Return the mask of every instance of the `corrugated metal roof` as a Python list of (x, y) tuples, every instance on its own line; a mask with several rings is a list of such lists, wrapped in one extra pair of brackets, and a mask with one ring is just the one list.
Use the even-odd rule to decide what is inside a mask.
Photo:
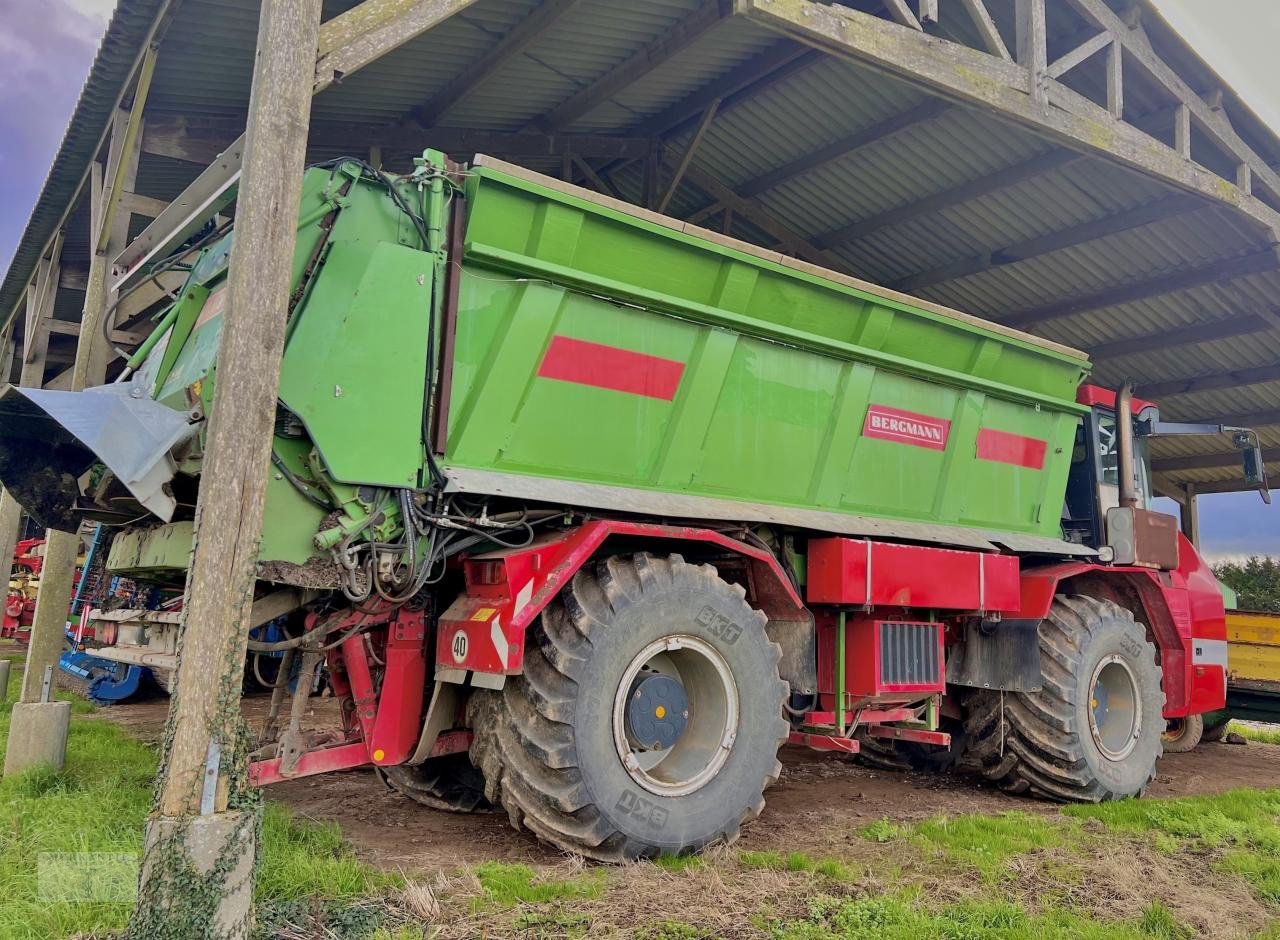
[[(763, 189), (756, 204), (794, 233), (811, 240), (969, 182), (1000, 176), (1056, 146), (1030, 127), (952, 103), (883, 138)], [(991, 252), (1155, 203), (1171, 194), (1169, 185), (1090, 155), (972, 199), (875, 229), (829, 248), (832, 265), (887, 285)], [(922, 286), (919, 296), (996, 320), (1255, 251), (1264, 243), (1256, 226), (1231, 211), (1207, 205), (1080, 244)], [(866, 67), (812, 54), (778, 81), (724, 105), (700, 144), (692, 166), (738, 188), (855, 133), (938, 101), (926, 88)], [(1235, 333), (1238, 319), (1273, 309), (1280, 275), (1267, 273), (1189, 288), (1036, 323), (1034, 332), (1073, 346), (1096, 348), (1119, 340), (1150, 337), (1154, 347), (1100, 360), (1096, 378), (1109, 385), (1131, 377), (1147, 385), (1280, 363), (1280, 329)], [(442, 126), (500, 132), (525, 129), (693, 16), (707, 0), (584, 0), (443, 114)], [(312, 143), (310, 158), (325, 159), (368, 147), (362, 127), (386, 129), (438, 95), (461, 71), (477, 62), (537, 7), (537, 0), (482, 0), (318, 96), (312, 112), (318, 129), (349, 128), (348, 139)], [(164, 35), (146, 114), (225, 123), (228, 141), (244, 123), (258, 14), (258, 0), (181, 0)], [(25, 236), (0, 290), (0, 311), (11, 309), (81, 177), (162, 0), (121, 0)], [(568, 131), (623, 136), (784, 42), (744, 17), (715, 24), (654, 69), (574, 117)], [(1280, 381), (1162, 395), (1165, 416), (1185, 419), (1280, 410)], [(1218, 77), (1144, 4), (1144, 23), (1166, 59), (1197, 89), (1225, 88)], [(201, 167), (148, 153), (140, 161), (138, 192), (172, 199)], [(1280, 163), (1280, 141), (1227, 89), (1226, 101), (1238, 133), (1270, 163)], [(1126, 81), (1126, 117), (1135, 118), (1167, 108), (1169, 95), (1132, 70)], [(1086, 24), (1069, 4), (1050, 4), (1050, 59), (1063, 52)], [(1221, 441), (1180, 439), (1155, 442), (1156, 457), (1175, 458), (1222, 451)], [(599, 162), (625, 197), (639, 201), (642, 165)], [(386, 165), (407, 167), (412, 153), (433, 139), (427, 130), (382, 149)], [(1069, 87), (1096, 99), (1105, 85), (1099, 61), (1068, 75)], [(684, 218), (708, 205), (708, 196), (686, 180), (667, 211)], [(1222, 323), (1225, 335), (1177, 345), (1159, 345), (1171, 331), (1208, 323)], [(940, 29), (972, 42), (972, 26), (954, 4), (943, 4)], [(1227, 480), (1233, 472), (1226, 466), (1169, 473), (1172, 482)], [(775, 241), (752, 221), (735, 215), (732, 234), (770, 246)], [(72, 267), (88, 264), (83, 234), (69, 230), (65, 261)], [(559, 158), (512, 157), (530, 168), (558, 175)], [(689, 119), (666, 141), (672, 154), (685, 147), (695, 119)], [(1013, 0), (990, 0), (991, 11), (1009, 32)], [(851, 0), (847, 5), (883, 15), (878, 0)], [(75, 314), (76, 295), (59, 297), (59, 316)], [(355, 5), (356, 0), (329, 0), (326, 17)], [(1280, 446), (1280, 428), (1262, 430), (1267, 446)]]

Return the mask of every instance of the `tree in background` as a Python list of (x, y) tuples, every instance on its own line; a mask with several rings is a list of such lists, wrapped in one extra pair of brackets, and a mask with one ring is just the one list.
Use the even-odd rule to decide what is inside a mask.
[(1280, 559), (1253, 556), (1243, 563), (1225, 562), (1213, 568), (1219, 579), (1237, 592), (1239, 608), (1248, 610), (1280, 612)]

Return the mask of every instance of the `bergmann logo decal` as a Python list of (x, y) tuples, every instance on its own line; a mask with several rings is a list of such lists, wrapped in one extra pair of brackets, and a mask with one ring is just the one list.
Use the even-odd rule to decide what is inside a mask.
[(870, 405), (863, 428), (863, 436), (937, 450), (945, 450), (949, 434), (950, 420), (890, 408), (879, 405)]

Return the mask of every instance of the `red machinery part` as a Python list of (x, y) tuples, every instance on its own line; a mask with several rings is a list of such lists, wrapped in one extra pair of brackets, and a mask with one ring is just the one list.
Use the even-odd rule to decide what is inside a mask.
[(791, 619), (805, 614), (804, 605), (779, 563), (769, 552), (715, 531), (693, 527), (655, 525), (617, 520), (594, 520), (576, 528), (540, 538), (530, 546), (485, 554), (464, 562), (467, 588), (440, 618), (435, 659), (440, 669), (510, 675), (521, 672), (526, 628), (609, 536), (639, 536), (665, 543), (675, 552), (681, 542), (716, 545), (742, 557), (749, 563), (755, 603), (772, 619)]
[(809, 540), (807, 598), (812, 603), (900, 608), (1010, 612), (1021, 607), (1018, 556), (840, 538), (821, 538)]
[[(286, 772), (279, 757), (250, 764), (250, 779), (256, 786), (364, 765), (389, 766), (404, 763), (414, 751), (420, 734), (426, 687), (426, 619), (423, 611), (402, 608), (394, 612), (374, 607), (372, 614), (346, 610), (335, 615), (341, 622), (309, 616), (308, 630), (322, 623), (329, 635), (358, 626), (373, 625), (389, 617), (382, 649), (376, 652), (382, 663), (381, 687), (374, 682), (371, 651), (367, 645), (375, 641), (375, 634), (357, 632), (329, 651), (330, 682), (337, 697), (344, 700), (343, 721), (347, 740), (315, 747), (302, 754), (294, 767)], [(470, 732), (442, 733), (429, 757), (464, 751), (470, 746)]]
[(1179, 567), (1167, 573), (1140, 567), (1107, 567), (1080, 561), (1061, 562), (1022, 573), (1022, 607), (1013, 617), (1037, 620), (1046, 617), (1056, 593), (1073, 593), (1066, 581), (1087, 582), (1089, 595), (1112, 600), (1135, 613), (1138, 621), (1145, 624), (1160, 652), (1165, 696), (1164, 717), (1173, 718), (1225, 708), (1227, 657), (1226, 615), (1220, 588), (1212, 571), (1185, 536), (1179, 535)]

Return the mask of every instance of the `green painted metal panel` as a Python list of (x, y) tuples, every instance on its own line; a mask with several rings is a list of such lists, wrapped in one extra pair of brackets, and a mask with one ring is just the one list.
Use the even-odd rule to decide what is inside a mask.
[[(480, 168), (468, 180), (468, 220), (445, 463), (450, 466), (740, 501), (1055, 537), (1060, 533), (1059, 516), (1078, 408), (1074, 397), (1088, 362), (1068, 352), (801, 271), (493, 169)], [(672, 395), (614, 387), (629, 380), (600, 372), (590, 360), (599, 353), (645, 382), (644, 369), (679, 371)], [(871, 432), (873, 416), (889, 430)]]
[(192, 547), (194, 530), (192, 521), (182, 521), (143, 529), (137, 528), (126, 529), (114, 534), (107, 560), (107, 569), (111, 574), (129, 577), (136, 576), (153, 579), (179, 576), (187, 568)]
[(422, 429), (427, 367), (427, 340), (431, 322), (432, 260), (426, 252), (390, 242), (377, 242), (366, 252), (346, 243), (334, 245), (321, 278), (342, 278), (355, 285), (355, 290), (342, 292), (345, 309), (339, 314), (324, 307), (336, 298), (318, 282), (309, 304), (291, 334), (283, 361), (279, 397), (284, 404), (302, 419), (333, 477), (339, 481), (398, 487), (415, 487), (423, 464)]
[[(465, 199), (431, 203), (430, 189), (400, 188), (428, 225), (445, 203), (467, 213), (459, 282), (444, 465), (652, 493), (655, 515), (668, 495), (1056, 537), (1086, 361), (1075, 354), (807, 269), (764, 258), (647, 215), (623, 212), (530, 179), (481, 166), (466, 173)], [(425, 483), (423, 427), (433, 318), (441, 297), (437, 258), (381, 186), (328, 167), (307, 172), (279, 398), (306, 426), (275, 437), (275, 456), (318, 493), (333, 492), (336, 512), (354, 497), (353, 484), (415, 488)], [(209, 246), (185, 290), (191, 300), (139, 371), (158, 382), (157, 397), (177, 408), (211, 400), (222, 315), (218, 304), (230, 241)], [(315, 533), (333, 514), (311, 502), (274, 466), (270, 474), (261, 559), (304, 565), (316, 558)]]

